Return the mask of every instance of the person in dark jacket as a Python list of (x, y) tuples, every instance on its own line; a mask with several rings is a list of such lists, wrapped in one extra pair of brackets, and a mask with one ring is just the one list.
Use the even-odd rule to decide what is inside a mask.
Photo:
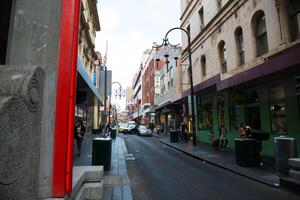
[(82, 143), (86, 128), (85, 127), (82, 121), (80, 120), (79, 120), (75, 122), (74, 135), (77, 143), (77, 147), (78, 151), (77, 155), (80, 156)]
[(181, 135), (182, 139), (182, 141), (187, 142), (187, 138), (188, 128), (187, 123), (186, 125), (185, 121), (183, 121), (180, 126)]

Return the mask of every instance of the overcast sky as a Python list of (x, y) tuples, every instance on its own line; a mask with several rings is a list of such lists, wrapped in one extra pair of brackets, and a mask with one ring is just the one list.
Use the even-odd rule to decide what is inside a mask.
[[(121, 83), (124, 88), (131, 85), (133, 76), (137, 71), (141, 60), (143, 51), (152, 47), (152, 43), (155, 42), (161, 43), (164, 36), (167, 31), (172, 28), (180, 25), (180, 0), (98, 0), (98, 9), (101, 31), (97, 33), (96, 42), (96, 51), (100, 51), (104, 56), (105, 52), (105, 46), (106, 40), (108, 41), (107, 64), (108, 69), (112, 70), (113, 74), (113, 81), (117, 81)], [(171, 35), (173, 41), (170, 42), (174, 43), (180, 43), (180, 33), (175, 32)], [(111, 102), (119, 104), (122, 110), (123, 110), (125, 98), (121, 101), (113, 98)], [(118, 87), (115, 83), (112, 88), (115, 89)]]

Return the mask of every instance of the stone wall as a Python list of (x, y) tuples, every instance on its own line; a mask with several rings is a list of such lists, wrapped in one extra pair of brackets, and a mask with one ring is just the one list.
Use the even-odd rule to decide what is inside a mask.
[(38, 199), (39, 181), (40, 145), (41, 147), (41, 127), (42, 105), (44, 74), (43, 70), (39, 67), (22, 67), (0, 66), (0, 140), (1, 143), (0, 148), (0, 200), (15, 199)]

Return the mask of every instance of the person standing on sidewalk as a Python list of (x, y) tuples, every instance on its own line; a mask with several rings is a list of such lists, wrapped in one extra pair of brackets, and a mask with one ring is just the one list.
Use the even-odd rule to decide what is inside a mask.
[(243, 124), (242, 122), (240, 125), (240, 138), (246, 138), (247, 137), (246, 132), (246, 128)]
[(182, 121), (181, 126), (180, 124), (180, 129), (181, 133), (182, 141), (187, 142), (187, 136), (188, 128), (185, 122), (186, 121)]
[(220, 128), (220, 136), (221, 146), (221, 150), (223, 150), (227, 147), (228, 141), (227, 137), (228, 133), (228, 132), (224, 124), (224, 122), (222, 122)]
[(80, 156), (82, 143), (85, 132), (86, 129), (81, 120), (79, 120), (75, 122), (75, 130), (74, 128), (75, 132), (74, 135), (77, 143), (77, 147), (78, 151), (77, 155)]

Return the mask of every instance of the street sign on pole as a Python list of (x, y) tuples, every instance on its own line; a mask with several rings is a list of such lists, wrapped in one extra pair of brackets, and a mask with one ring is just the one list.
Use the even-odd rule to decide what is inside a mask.
[[(112, 92), (111, 92), (112, 76), (112, 72), (111, 70), (107, 70), (106, 79), (106, 91), (107, 89), (106, 94), (108, 96), (110, 96)], [(105, 86), (105, 71), (100, 71), (100, 77), (99, 92), (101, 96), (105, 96), (105, 88), (104, 90)]]
[[(191, 95), (188, 95), (188, 114), (191, 115), (192, 115), (192, 106)], [(194, 112), (196, 116), (197, 114), (197, 110), (196, 101), (196, 97), (194, 94)]]

